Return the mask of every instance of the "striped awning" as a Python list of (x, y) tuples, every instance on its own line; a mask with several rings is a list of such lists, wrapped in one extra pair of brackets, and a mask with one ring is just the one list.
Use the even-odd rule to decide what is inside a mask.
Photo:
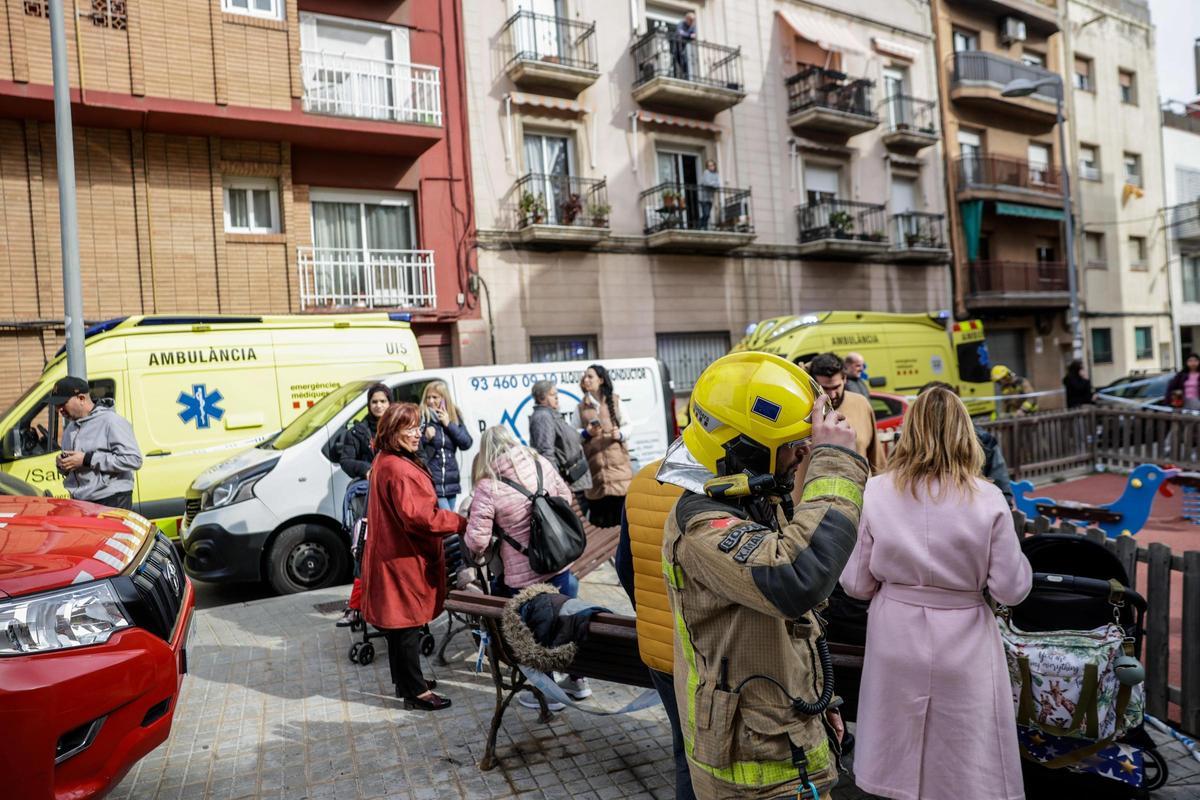
[(704, 121), (668, 115), (643, 110), (638, 112), (638, 120), (643, 123), (664, 125), (704, 131), (711, 133), (720, 133), (722, 129), (718, 125)]
[(876, 51), (886, 55), (896, 56), (911, 61), (916, 61), (920, 54), (920, 49), (894, 40), (878, 37), (873, 37), (872, 42)]
[(513, 104), (527, 106), (544, 108), (554, 110), (565, 111), (581, 115), (586, 110), (577, 102), (572, 100), (517, 92), (512, 92), (508, 96)]

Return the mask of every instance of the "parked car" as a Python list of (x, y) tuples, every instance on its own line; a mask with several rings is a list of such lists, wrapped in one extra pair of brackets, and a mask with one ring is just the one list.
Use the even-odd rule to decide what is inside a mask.
[(1130, 405), (1130, 403), (1121, 401), (1131, 401), (1139, 405), (1167, 405), (1167, 387), (1175, 372), (1164, 372), (1151, 375), (1141, 374), (1133, 374), (1120, 379), (1098, 390), (1095, 395), (1095, 402), (1100, 405)]
[(194, 603), (193, 591), (175, 546), (156, 526), (137, 514), (78, 501), (43, 496), (10, 476), (0, 478), (0, 581), (0, 659), (0, 729), (6, 733), (0, 752), (0, 772), (6, 776), (6, 798), (101, 798), (142, 758), (167, 739), (187, 663), (186, 646)]

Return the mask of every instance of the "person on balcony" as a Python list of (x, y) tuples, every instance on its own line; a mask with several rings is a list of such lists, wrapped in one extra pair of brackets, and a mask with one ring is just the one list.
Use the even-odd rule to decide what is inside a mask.
[(690, 64), (693, 54), (697, 37), (696, 20), (694, 12), (688, 12), (674, 30), (671, 44), (674, 72), (674, 77), (684, 80), (689, 80), (691, 76)]
[(705, 168), (699, 179), (699, 228), (705, 230), (709, 228), (711, 214), (714, 202), (718, 197), (721, 186), (721, 180), (715, 160), (710, 159), (706, 161)]

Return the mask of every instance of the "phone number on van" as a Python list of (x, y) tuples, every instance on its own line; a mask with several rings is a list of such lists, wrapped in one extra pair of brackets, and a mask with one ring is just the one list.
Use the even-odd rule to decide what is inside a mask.
[[(579, 371), (562, 372), (530, 373), (518, 375), (508, 375), (480, 376), (471, 378), (470, 383), (474, 391), (507, 390), (522, 388), (530, 388), (539, 381), (546, 380), (556, 384), (576, 384), (582, 378), (583, 372)], [(638, 380), (647, 377), (647, 368), (619, 369), (610, 371), (609, 375), (612, 380)]]

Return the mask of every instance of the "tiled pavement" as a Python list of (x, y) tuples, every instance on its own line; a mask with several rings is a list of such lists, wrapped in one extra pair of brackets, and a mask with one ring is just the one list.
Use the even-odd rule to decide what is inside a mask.
[[(349, 587), (218, 607), (198, 612), (188, 655), (191, 675), (185, 680), (170, 740), (138, 764), (110, 796), (119, 800), (229, 800), (251, 798), (326, 800), (481, 798), (538, 798), (583, 800), (673, 798), (669, 731), (661, 707), (619, 717), (593, 716), (567, 710), (546, 725), (536, 722), (536, 713), (514, 704), (506, 714), (499, 741), (500, 766), (488, 773), (478, 770), (494, 698), (489, 679), (473, 673), (474, 649), (465, 633), (448, 650), (449, 666), (426, 665), (454, 706), (448, 711), (431, 714), (404, 711), (391, 693), (385, 654), (366, 668), (348, 662), (349, 632), (333, 628), (334, 615), (316, 607), (344, 599)], [(1156, 800), (1200, 797), (1200, 764), (1189, 760), (1172, 744), (1174, 786), (1155, 795)], [(622, 612), (630, 607), (607, 566), (587, 577), (582, 596)], [(635, 695), (627, 686), (595, 685), (594, 703), (605, 708), (618, 708)], [(868, 797), (846, 782), (834, 792), (836, 800), (862, 800)]]

